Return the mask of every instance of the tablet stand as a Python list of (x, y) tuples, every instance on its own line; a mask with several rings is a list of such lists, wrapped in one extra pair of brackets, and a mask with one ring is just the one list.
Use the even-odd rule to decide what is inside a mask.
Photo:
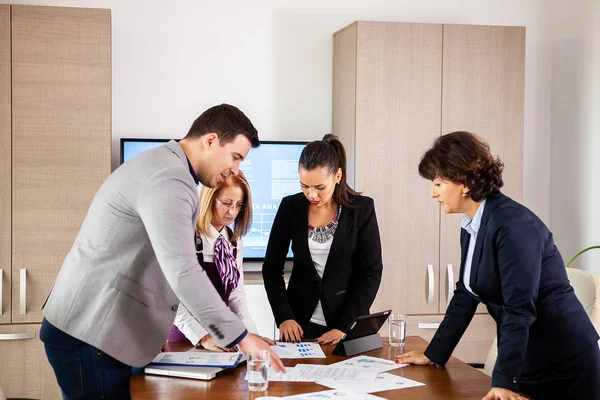
[(382, 348), (382, 341), (378, 332), (373, 334), (353, 339), (347, 340), (342, 339), (334, 349), (331, 353), (335, 355), (347, 356), (351, 356), (356, 354), (370, 351), (376, 349)]

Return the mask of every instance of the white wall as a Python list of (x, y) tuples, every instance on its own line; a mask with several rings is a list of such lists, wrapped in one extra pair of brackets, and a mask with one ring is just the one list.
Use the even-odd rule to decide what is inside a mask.
[(113, 168), (118, 162), (118, 142), (120, 137), (183, 137), (193, 120), (204, 110), (217, 103), (226, 102), (239, 106), (255, 123), (262, 139), (314, 140), (331, 131), (332, 52), (332, 33), (356, 20), (373, 20), (444, 23), (514, 25), (527, 27), (525, 116), (524, 203), (549, 223), (550, 141), (550, 54), (547, 41), (542, 32), (543, 0), (419, 0), (297, 0), (286, 5), (280, 0), (231, 1), (75, 0), (16, 1), (10, 3), (112, 8), (113, 102)]
[[(551, 88), (551, 136), (552, 140), (550, 201), (551, 227), (566, 262), (581, 249), (593, 245), (600, 245), (600, 183), (598, 179), (600, 168), (600, 2), (596, 0), (583, 0), (572, 2), (553, 0), (549, 4), (548, 24), (552, 55)], [(600, 274), (600, 250), (594, 250), (582, 256), (574, 266)]]

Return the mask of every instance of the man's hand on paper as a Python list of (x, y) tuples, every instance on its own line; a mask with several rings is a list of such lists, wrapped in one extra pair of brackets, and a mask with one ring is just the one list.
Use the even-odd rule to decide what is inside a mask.
[(303, 331), (299, 324), (293, 319), (288, 319), (280, 324), (279, 328), (280, 332), (280, 341), (298, 343), (302, 341)]
[(276, 372), (280, 372), (285, 373), (285, 368), (282, 362), (278, 356), (273, 351), (268, 343), (259, 336), (251, 333), (248, 333), (239, 343), (238, 345), (241, 351), (245, 354), (247, 354), (252, 351), (265, 350), (269, 351), (270, 355), (270, 365)]
[(409, 351), (408, 353), (402, 354), (396, 356), (396, 363), (400, 363), (420, 365), (428, 365), (434, 363), (426, 357), (423, 352), (417, 351)]
[(207, 334), (200, 340), (199, 344), (205, 349), (210, 351), (221, 352), (225, 351), (226, 352), (231, 352), (235, 351), (234, 349), (222, 348), (218, 346), (214, 339), (210, 334)]
[[(236, 351), (235, 349), (223, 348), (219, 347), (212, 336), (210, 334), (206, 334), (199, 342), (196, 346), (197, 347), (201, 346), (203, 348), (210, 351), (221, 352), (232, 352)], [(270, 339), (265, 337), (261, 337), (261, 339), (270, 345), (276, 345), (276, 342)]]
[(273, 345), (277, 345), (277, 343), (273, 340), (269, 338), (265, 337), (261, 337), (263, 341), (264, 341), (271, 346)]
[(334, 345), (338, 344), (341, 339), (343, 338), (344, 334), (343, 332), (337, 329), (332, 329), (321, 336), (314, 341), (320, 344), (329, 344)]
[(507, 389), (502, 388), (492, 387), (486, 396), (481, 399), (484, 400), (525, 400), (525, 397), (520, 396), (519, 394)]

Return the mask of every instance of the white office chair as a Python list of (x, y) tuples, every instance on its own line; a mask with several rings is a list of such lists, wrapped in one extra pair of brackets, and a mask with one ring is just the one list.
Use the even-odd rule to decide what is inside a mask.
[[(582, 270), (571, 268), (567, 268), (567, 274), (577, 297), (582, 304), (586, 312), (590, 318), (597, 331), (600, 331), (600, 276)], [(483, 370), (487, 375), (491, 376), (497, 357), (497, 338), (495, 338), (487, 357)]]
[(600, 332), (600, 276), (583, 270), (568, 268), (567, 272), (569, 279), (577, 297), (582, 304), (586, 312), (590, 318), (596, 330)]

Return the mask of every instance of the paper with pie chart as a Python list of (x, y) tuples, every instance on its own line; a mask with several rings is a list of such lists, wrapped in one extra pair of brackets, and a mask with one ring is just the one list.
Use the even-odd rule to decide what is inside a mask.
[(318, 343), (305, 342), (299, 343), (291, 343), (277, 342), (277, 345), (270, 346), (280, 359), (314, 358), (326, 358), (325, 354)]
[(425, 384), (399, 376), (386, 373), (380, 373), (374, 381), (340, 380), (334, 380), (330, 379), (317, 381), (316, 383), (333, 389), (357, 393), (373, 393), (383, 391), (401, 389), (419, 386), (424, 386)]
[(339, 367), (351, 368), (370, 369), (374, 369), (380, 372), (385, 372), (402, 367), (409, 365), (407, 364), (397, 364), (393, 361), (385, 359), (374, 357), (362, 355), (345, 360), (337, 363), (330, 364)]

